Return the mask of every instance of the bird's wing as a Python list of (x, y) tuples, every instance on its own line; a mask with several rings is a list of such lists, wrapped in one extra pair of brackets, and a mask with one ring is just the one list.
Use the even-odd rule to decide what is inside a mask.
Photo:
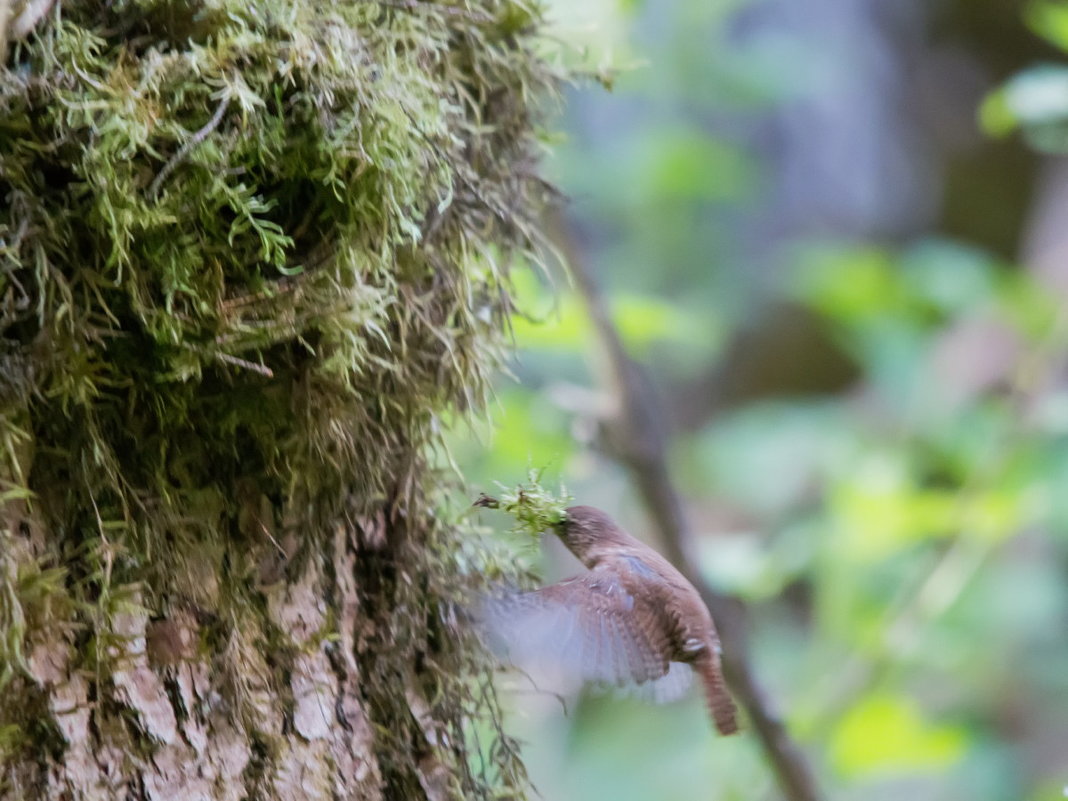
[(693, 683), (694, 671), (689, 664), (674, 661), (669, 663), (669, 669), (663, 676), (645, 683), (633, 685), (622, 688), (622, 692), (645, 701), (659, 704), (668, 703), (679, 699), (687, 692)]
[[(683, 673), (690, 673), (687, 666), (670, 676), (665, 627), (659, 618), (662, 613), (628, 590), (625, 581), (617, 571), (604, 568), (535, 591), (504, 596), (485, 603), (483, 618), (491, 647), (518, 667), (534, 671), (547, 667), (595, 683), (619, 687), (647, 684), (666, 677), (665, 690), (675, 687), (674, 697)], [(654, 697), (662, 694), (650, 687)]]

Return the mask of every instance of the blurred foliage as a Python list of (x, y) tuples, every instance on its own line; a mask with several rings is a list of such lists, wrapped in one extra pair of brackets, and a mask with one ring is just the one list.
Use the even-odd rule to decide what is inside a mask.
[[(716, 586), (749, 602), (753, 653), (761, 678), (811, 757), (828, 798), (1050, 801), (1068, 781), (1068, 446), (1068, 392), (1059, 376), (1068, 348), (1068, 324), (1061, 299), (1023, 268), (936, 231), (895, 244), (824, 236), (785, 241), (779, 271), (759, 274), (738, 258), (738, 220), (764, 196), (766, 164), (743, 137), (745, 115), (819, 89), (821, 56), (786, 38), (740, 41), (731, 25), (746, 2), (600, 4), (583, 18), (605, 18), (600, 39), (584, 26), (580, 37), (595, 63), (611, 54), (630, 67), (616, 76), (614, 95), (577, 88), (570, 97), (566, 141), (554, 156), (559, 181), (571, 198), (561, 236), (568, 257), (585, 259), (601, 280), (630, 353), (648, 367), (668, 408), (707, 405), (708, 413), (674, 421), (673, 467), (700, 535), (701, 568)], [(530, 279), (519, 287), (513, 328), (520, 351), (510, 379), (501, 382), (490, 426), (478, 448), (454, 433), (453, 448), (476, 485), (515, 480), (530, 465), (562, 478), (580, 502), (604, 505), (644, 536), (643, 514), (619, 469), (596, 452), (600, 419), (613, 402), (595, 381), (602, 367), (589, 319), (563, 280), (552, 290)], [(567, 716), (551, 698), (517, 696), (524, 715), (513, 724), (529, 742), (525, 759), (545, 799), (745, 799), (774, 797), (773, 781), (753, 737), (715, 741), (695, 699), (659, 710), (624, 701), (581, 698)], [(859, 378), (844, 392), (770, 398), (719, 409), (695, 390), (743, 326), (760, 320), (782, 302), (798, 308), (858, 367)], [(1039, 148), (1062, 151), (1068, 143), (1068, 67), (1047, 65), (1025, 73), (989, 95), (980, 113), (988, 132), (1004, 136), (1019, 128)], [(1068, 2), (1030, 5), (1025, 21), (1050, 41), (1068, 50)], [(775, 371), (775, 354), (747, 353)]]
[[(987, 97), (980, 111), (980, 119), (988, 132), (996, 136), (1003, 136), (1020, 129), (1031, 145), (1038, 150), (1051, 153), (1062, 153), (1068, 151), (1068, 65), (1047, 63), (1034, 66), (1016, 75)], [(1031, 28), (1060, 50), (1068, 52), (1068, 4), (1062, 0), (1039, 0), (1028, 5), (1024, 17)]]

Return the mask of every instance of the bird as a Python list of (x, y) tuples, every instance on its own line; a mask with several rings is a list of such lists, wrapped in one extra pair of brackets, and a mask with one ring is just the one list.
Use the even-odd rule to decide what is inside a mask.
[(536, 590), (501, 594), (485, 602), (482, 617), (489, 647), (519, 666), (547, 665), (598, 686), (635, 689), (657, 703), (676, 699), (686, 691), (695, 675), (700, 679), (715, 728), (725, 736), (739, 731), (735, 705), (727, 689), (721, 667), (719, 638), (710, 612), (693, 585), (660, 554), (625, 531), (607, 513), (590, 506), (569, 506), (552, 530), (587, 569), (585, 573)]

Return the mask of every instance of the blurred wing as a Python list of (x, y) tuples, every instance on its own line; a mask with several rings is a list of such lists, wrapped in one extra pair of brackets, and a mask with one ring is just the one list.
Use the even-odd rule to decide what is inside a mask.
[(649, 702), (660, 704), (673, 702), (684, 696), (691, 686), (694, 678), (694, 671), (687, 663), (671, 662), (667, 673), (663, 676), (643, 684), (639, 684), (622, 690), (627, 694)]
[(601, 569), (531, 592), (515, 594), (492, 600), (485, 605), (483, 617), (490, 645), (502, 658), (525, 670), (543, 673), (547, 669), (600, 684), (619, 687), (648, 684), (662, 678), (668, 680), (662, 689), (666, 691), (680, 683), (680, 674), (670, 675), (663, 627), (658, 620), (658, 610), (647, 608), (627, 590), (618, 573), (612, 570)]

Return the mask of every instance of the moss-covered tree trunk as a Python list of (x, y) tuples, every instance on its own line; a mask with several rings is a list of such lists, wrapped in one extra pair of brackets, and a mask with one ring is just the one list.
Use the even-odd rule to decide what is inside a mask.
[(529, 247), (536, 194), (532, 108), (553, 81), (532, 48), (537, 12), (521, 0), (295, 2), (288, 0), (57, 2), (26, 37), (8, 44), (0, 92), (0, 799), (394, 799), (499, 798), (521, 793), (521, 767), (498, 729), (486, 668), (460, 625), (464, 589), (477, 580), (477, 556), (460, 533), (433, 515), (436, 478), (425, 462), (443, 412), (477, 406), (496, 357), (506, 306), (506, 264)]

